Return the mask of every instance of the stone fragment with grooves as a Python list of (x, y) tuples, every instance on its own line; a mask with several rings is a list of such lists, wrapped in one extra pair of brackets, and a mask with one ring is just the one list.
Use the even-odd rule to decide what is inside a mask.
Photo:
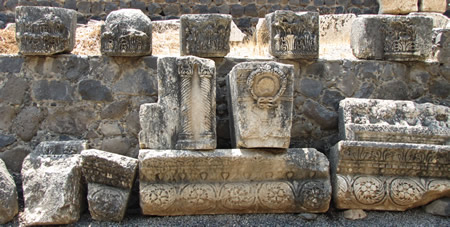
[(101, 32), (101, 50), (102, 54), (110, 56), (138, 56), (151, 55), (152, 51), (152, 23), (149, 17), (144, 14), (140, 9), (121, 9), (110, 13), (107, 17), (104, 25), (102, 25)]
[(285, 10), (278, 10), (273, 13), (267, 14), (265, 20), (267, 24), (269, 31), (270, 42), (269, 47), (269, 53), (274, 56), (281, 59), (313, 59), (318, 58), (319, 52), (319, 13), (315, 12), (296, 12)]
[(88, 184), (88, 196), (87, 196), (90, 213), (93, 219), (103, 221), (114, 221), (119, 222), (123, 219), (127, 207), (131, 189), (135, 179), (136, 170), (138, 166), (138, 160), (133, 158), (94, 149), (81, 151), (82, 159), (82, 172)]
[(247, 62), (238, 64), (232, 69), (228, 76), (229, 99), (228, 104), (231, 121), (230, 123), (232, 144), (236, 147), (249, 148), (288, 148), (290, 143), (291, 129), (292, 125), (294, 70), (293, 66), (274, 62)]
[(73, 50), (75, 43), (75, 33), (77, 21), (77, 16), (76, 11), (69, 9), (49, 7), (19, 6), (15, 8), (16, 12), (16, 38), (19, 48), (19, 53), (26, 55), (51, 55), (64, 52), (69, 52)]
[(180, 56), (191, 55), (202, 57), (223, 57), (229, 53), (230, 49), (229, 41), (231, 29), (231, 22), (232, 18), (231, 15), (221, 14), (185, 14), (180, 17), (180, 21), (181, 25), (180, 30)]

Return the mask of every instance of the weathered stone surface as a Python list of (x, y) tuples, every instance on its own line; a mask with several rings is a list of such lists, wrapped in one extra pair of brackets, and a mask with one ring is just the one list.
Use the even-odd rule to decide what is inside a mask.
[(202, 57), (223, 57), (229, 53), (230, 49), (229, 43), (231, 27), (231, 21), (232, 17), (230, 15), (220, 14), (208, 14), (196, 15), (193, 14), (189, 15), (182, 15), (180, 18), (181, 27), (180, 28), (180, 55), (192, 55)]
[(269, 53), (274, 56), (281, 59), (313, 59), (318, 58), (319, 52), (319, 14), (316, 12), (300, 12), (296, 13), (292, 11), (282, 10), (278, 10), (273, 13), (266, 15), (266, 21), (269, 31), (270, 42)]
[(351, 46), (354, 54), (357, 58), (368, 59), (379, 59), (399, 61), (409, 61), (424, 60), (431, 54), (431, 48), (433, 20), (431, 18), (418, 16), (390, 16), (386, 15), (380, 16), (369, 15), (357, 17), (352, 25)]
[(32, 93), (35, 99), (38, 100), (46, 100), (65, 101), (69, 101), (73, 100), (73, 89), (67, 81), (59, 81), (51, 80), (53, 81), (44, 80), (40, 80), (33, 83), (32, 88)]
[(445, 0), (419, 0), (419, 4), (417, 4), (421, 7), (418, 9), (422, 12), (434, 12), (443, 13), (446, 11), (447, 7), (447, 1)]
[(430, 104), (431, 103), (418, 104), (411, 101), (401, 101), (368, 99), (360, 99), (348, 98), (340, 102), (339, 115), (340, 139), (345, 140), (374, 141), (387, 142), (417, 143), (446, 145), (450, 143), (450, 108), (445, 106)]
[[(20, 78), (15, 76), (11, 76), (9, 77), (8, 77), (7, 81), (0, 85), (0, 102), (3, 103), (7, 103), (15, 105), (20, 105), (23, 101), (26, 94), (26, 90), (28, 89), (28, 82), (22, 78)], [(7, 67), (11, 67), (9, 66), (4, 66)]]
[(103, 119), (108, 118), (112, 119), (119, 118), (127, 111), (129, 105), (129, 101), (125, 100), (120, 100), (122, 101), (117, 101), (112, 103), (103, 109), (100, 115)]
[(229, 111), (231, 120), (230, 124), (232, 136), (232, 143), (234, 147), (259, 148), (288, 148), (290, 143), (290, 139), (292, 123), (293, 99), (294, 70), (293, 66), (274, 62), (247, 62), (235, 65), (228, 76), (228, 88), (230, 96), (228, 102)]
[(242, 42), (244, 39), (246, 35), (240, 30), (234, 22), (235, 21), (231, 21), (230, 36), (229, 42)]
[(434, 201), (426, 206), (425, 205), (425, 210), (426, 212), (431, 214), (443, 216), (450, 217), (450, 197), (446, 197), (446, 198), (439, 199), (435, 201)]
[(441, 13), (425, 12), (414, 12), (416, 13), (411, 13), (408, 15), (413, 16), (422, 16), (431, 17), (433, 20), (433, 27), (434, 29), (439, 28), (445, 29), (449, 23), (450, 19), (446, 16)]
[(336, 58), (337, 59), (347, 58), (352, 58), (350, 43), (351, 37), (351, 29), (353, 21), (358, 17), (354, 14), (332, 14), (328, 15), (319, 15), (319, 35), (320, 33), (319, 42), (320, 43), (319, 50), (319, 55), (324, 56), (328, 59)]
[(83, 100), (102, 101), (112, 101), (112, 96), (110, 90), (104, 85), (102, 85), (100, 81), (96, 80), (86, 79), (88, 80), (82, 80), (78, 85), (78, 91), (81, 96)]
[(88, 184), (88, 203), (90, 212), (93, 219), (104, 221), (121, 221), (125, 214), (131, 189), (135, 179), (135, 176), (138, 164), (138, 160), (124, 156), (103, 151), (92, 149), (82, 151), (82, 168), (83, 174)]
[(0, 134), (0, 148), (2, 148), (12, 144), (16, 141), (16, 138), (12, 136), (3, 134)]
[(29, 148), (25, 148), (25, 147), (20, 146), (18, 147), (13, 148), (15, 149), (11, 149), (1, 152), (0, 153), (0, 159), (2, 159), (5, 163), (8, 169), (12, 172), (16, 173), (20, 173), (22, 166), (23, 161), (25, 158), (30, 152)]
[(396, 1), (390, 0), (377, 0), (379, 4), (379, 14), (407, 14), (411, 12), (417, 12), (418, 10), (418, 0), (394, 0)]
[(316, 122), (323, 129), (336, 129), (338, 125), (338, 115), (333, 111), (328, 110), (328, 109), (316, 102), (311, 100), (307, 100), (304, 104), (303, 106), (303, 110), (306, 116), (307, 116)]
[(102, 25), (101, 32), (101, 50), (102, 54), (112, 56), (136, 56), (151, 55), (152, 49), (152, 24), (150, 18), (145, 15), (140, 9), (121, 9), (110, 13), (107, 17), (104, 25)]
[(30, 106), (25, 108), (20, 112), (16, 118), (12, 127), (12, 129), (22, 140), (27, 141), (31, 140), (36, 133), (43, 118), (43, 114), (39, 108), (32, 106)]
[(81, 169), (81, 155), (46, 155), (42, 156), (31, 154), (24, 159), (22, 171), (23, 189), (25, 207), (24, 210), (24, 219), (26, 225), (70, 224), (76, 222), (80, 217), (82, 200)]
[(433, 54), (437, 61), (438, 61), (445, 64), (450, 64), (450, 29), (434, 29), (433, 32)]
[(70, 52), (74, 48), (75, 40), (75, 33), (77, 20), (76, 11), (68, 9), (52, 7), (42, 7), (20, 6), (15, 8), (16, 12), (16, 39), (18, 43), (20, 53), (24, 55), (50, 55), (63, 52)]
[(15, 183), (12, 177), (8, 171), (4, 162), (0, 158), (0, 216), (0, 224), (4, 224), (12, 220), (18, 212), (18, 197)]
[(44, 141), (40, 143), (39, 144), (34, 150), (33, 152), (34, 154), (43, 155), (61, 155), (65, 154), (69, 155), (74, 154), (80, 154), (82, 150), (88, 149), (87, 148), (87, 141), (83, 140), (74, 140), (70, 141)]
[(158, 103), (154, 104), (142, 104), (140, 110), (140, 122), (142, 130), (139, 134), (140, 148), (163, 149), (215, 149), (216, 145), (216, 80), (215, 65), (214, 61), (191, 56), (189, 57), (166, 57), (158, 59)]
[(367, 217), (367, 213), (363, 211), (365, 210), (359, 209), (350, 209), (352, 210), (348, 210), (344, 211), (344, 216), (346, 219), (353, 220), (358, 220), (363, 219)]
[(265, 18), (259, 18), (258, 22), (256, 26), (256, 39), (257, 45), (262, 46), (268, 44), (270, 40), (269, 31)]
[(330, 161), (333, 187), (333, 199), (337, 208), (344, 209), (387, 210), (403, 211), (407, 209), (424, 205), (437, 198), (450, 195), (450, 170), (448, 166), (450, 162), (450, 146), (397, 143), (354, 141), (341, 141), (332, 148)]
[(316, 213), (327, 212), (329, 205), (331, 189), (329, 182), (328, 161), (324, 155), (314, 149), (289, 149), (283, 154), (273, 154), (271, 149), (250, 150), (240, 149), (218, 150), (208, 153), (181, 150), (141, 150), (139, 155), (140, 167), (140, 202), (142, 210), (145, 215), (181, 215), (204, 214), (241, 213), (298, 213), (303, 212)]

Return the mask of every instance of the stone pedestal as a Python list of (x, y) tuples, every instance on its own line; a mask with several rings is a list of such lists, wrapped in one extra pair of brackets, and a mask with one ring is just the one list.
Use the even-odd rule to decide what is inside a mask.
[(207, 150), (216, 148), (216, 104), (215, 100), (216, 92), (216, 78), (214, 61), (191, 56), (187, 57), (170, 57), (158, 58), (158, 94), (159, 96), (157, 104), (145, 104), (141, 105), (139, 116), (142, 130), (139, 134), (139, 142), (141, 148), (161, 149), (196, 149)]
[(152, 51), (152, 24), (150, 19), (139, 9), (121, 9), (110, 13), (107, 17), (104, 25), (102, 25), (101, 34), (101, 50), (102, 54), (110, 56), (138, 56), (151, 55)]
[(355, 19), (354, 23), (352, 24), (351, 45), (353, 53), (357, 58), (366, 59), (379, 59), (397, 61), (415, 61), (424, 60), (428, 58), (431, 52), (433, 19), (427, 17), (413, 16), (376, 16), (370, 15), (368, 16), (361, 16)]
[(202, 57), (224, 57), (229, 53), (230, 49), (229, 43), (231, 27), (231, 22), (232, 18), (231, 15), (219, 14), (188, 14), (180, 16), (180, 21), (181, 25), (180, 30), (180, 56), (191, 55)]
[(141, 150), (139, 155), (140, 197), (140, 202), (142, 210), (145, 215), (183, 215), (206, 214), (245, 213), (299, 213), (303, 212), (316, 213), (326, 212), (329, 207), (331, 189), (329, 179), (328, 161), (324, 155), (314, 149), (288, 149), (284, 154), (273, 154), (271, 149), (259, 149), (253, 150), (233, 149), (231, 150), (217, 150), (208, 153), (182, 150)]
[(0, 216), (0, 224), (5, 224), (13, 219), (18, 212), (18, 197), (15, 183), (12, 177), (8, 171), (4, 162), (0, 158)]
[(292, 122), (293, 100), (293, 82), (294, 84), (293, 66), (274, 62), (249, 62), (237, 64), (230, 72), (228, 78), (228, 86), (230, 95), (228, 104), (231, 121), (230, 124), (232, 136), (232, 143), (234, 147), (257, 148), (289, 148)]
[(419, 104), (408, 101), (378, 100), (368, 99), (346, 99), (340, 102), (339, 113), (339, 129), (342, 141), (337, 144), (332, 148), (330, 161), (333, 187), (333, 198), (337, 208), (344, 209), (392, 210), (401, 211), (426, 204), (435, 199), (450, 195), (450, 148), (449, 144), (450, 140), (449, 122), (450, 111), (449, 107), (430, 104)]
[(58, 225), (74, 223), (80, 218), (81, 208), (83, 201), (83, 191), (81, 183), (81, 159), (80, 155), (47, 155), (39, 156), (35, 154), (30, 154), (25, 159), (23, 163), (22, 173), (24, 201), (25, 205), (24, 212), (25, 225)]
[(19, 6), (15, 8), (16, 12), (16, 38), (19, 48), (19, 53), (26, 55), (51, 55), (64, 52), (69, 52), (73, 50), (75, 43), (75, 33), (77, 21), (76, 11), (68, 9), (51, 7), (41, 7)]
[(313, 59), (318, 58), (319, 52), (319, 14), (316, 12), (300, 12), (296, 13), (292, 11), (282, 10), (278, 10), (273, 13), (267, 14), (265, 20), (269, 29), (270, 44), (269, 45), (269, 53), (274, 56), (281, 59)]
[(89, 210), (93, 219), (103, 221), (121, 221), (125, 214), (131, 189), (132, 188), (138, 163), (137, 159), (135, 159), (120, 155), (98, 150), (91, 149), (82, 151), (82, 171), (85, 178), (88, 183), (88, 200)]

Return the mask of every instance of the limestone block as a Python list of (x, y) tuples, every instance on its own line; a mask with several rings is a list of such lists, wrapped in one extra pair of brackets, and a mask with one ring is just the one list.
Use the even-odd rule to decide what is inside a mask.
[(238, 64), (230, 71), (228, 78), (228, 88), (230, 96), (228, 102), (230, 116), (232, 116), (230, 125), (232, 136), (232, 143), (234, 147), (257, 148), (288, 148), (290, 143), (290, 139), (292, 123), (293, 101), (293, 85), (294, 83), (293, 66), (274, 62), (248, 62)]
[(414, 12), (416, 13), (411, 13), (408, 15), (413, 16), (420, 16), (431, 17), (433, 20), (433, 27), (434, 29), (438, 28), (442, 28), (445, 29), (449, 23), (450, 19), (446, 16), (441, 13), (427, 12)]
[(289, 149), (284, 153), (280, 154), (272, 153), (271, 149), (248, 150), (244, 149), (225, 149), (207, 153), (203, 152), (181, 150), (141, 150), (139, 155), (140, 197), (140, 204), (144, 215), (182, 215), (205, 214), (244, 213), (319, 213), (326, 212), (329, 207), (331, 188), (329, 180), (328, 160), (323, 154), (314, 149)]
[(296, 13), (292, 11), (284, 10), (278, 10), (273, 13), (267, 14), (265, 20), (269, 30), (270, 43), (269, 48), (269, 53), (274, 56), (281, 59), (313, 59), (318, 58), (319, 52), (319, 14), (316, 12), (300, 12)]
[(82, 172), (81, 169), (81, 155), (42, 155), (30, 154), (25, 159), (23, 163), (22, 173), (24, 201), (25, 205), (24, 212), (24, 218), (26, 225), (57, 225), (68, 224), (76, 222), (80, 217), (81, 209), (83, 198), (83, 191), (81, 181)]
[(420, 11), (423, 12), (434, 12), (443, 13), (446, 11), (447, 7), (447, 1), (445, 0), (419, 0)]
[(341, 140), (373, 141), (386, 142), (396, 142), (446, 145), (450, 144), (450, 108), (445, 106), (431, 104), (429, 103), (420, 104), (409, 101), (401, 101), (385, 100), (348, 98), (340, 101), (339, 114), (339, 131)]
[(431, 49), (433, 19), (428, 17), (416, 16), (367, 15), (356, 18), (352, 25), (351, 36), (351, 46), (354, 54), (357, 58), (368, 59), (380, 59), (398, 61), (412, 61), (425, 60), (431, 54)]
[(438, 62), (446, 64), (450, 64), (450, 29), (433, 29), (433, 55)]
[(142, 131), (139, 134), (139, 142), (141, 148), (159, 149), (200, 149), (204, 150), (215, 149), (216, 145), (216, 78), (215, 65), (214, 61), (191, 56), (185, 57), (168, 57), (158, 58), (157, 66), (158, 82), (158, 103), (154, 104), (145, 104), (141, 105), (139, 116)]
[(379, 142), (351, 141), (341, 141), (332, 148), (330, 161), (333, 189), (333, 200), (337, 208), (344, 209), (385, 210), (401, 211), (426, 204), (433, 200), (450, 195), (450, 158), (450, 145), (433, 145)]
[(152, 51), (152, 23), (149, 17), (144, 14), (140, 9), (121, 9), (110, 13), (107, 17), (104, 25), (102, 25), (101, 32), (101, 52), (103, 55), (114, 56), (138, 56), (151, 55)]
[(103, 221), (121, 221), (125, 214), (131, 190), (133, 185), (138, 164), (138, 160), (133, 158), (94, 149), (82, 151), (82, 171), (85, 178), (88, 183), (88, 203), (90, 213), (93, 219)]
[(87, 148), (87, 141), (83, 140), (73, 140), (71, 141), (46, 141), (39, 143), (39, 144), (33, 151), (33, 153), (41, 155), (56, 155), (69, 154), (67, 155), (76, 154), (80, 154), (82, 150), (88, 149)]
[(12, 220), (18, 212), (18, 197), (15, 183), (12, 177), (8, 171), (4, 162), (0, 158), (0, 216), (0, 224), (4, 224)]
[(231, 15), (221, 14), (185, 14), (180, 17), (181, 26), (180, 29), (180, 56), (191, 55), (202, 57), (223, 57), (229, 53), (230, 49), (229, 43), (231, 28)]
[(353, 58), (353, 57), (350, 45), (352, 22), (358, 17), (354, 14), (332, 14), (328, 15), (320, 15), (319, 18), (319, 35), (320, 33), (319, 42), (320, 43), (319, 48), (320, 56), (326, 56), (327, 59), (334, 57), (337, 59), (347, 58)]
[(19, 6), (15, 8), (16, 12), (16, 39), (18, 43), (20, 53), (24, 55), (51, 55), (63, 52), (69, 52), (73, 50), (75, 42), (75, 33), (77, 20), (76, 11), (68, 9), (51, 7)]
[(379, 4), (379, 14), (407, 14), (411, 12), (417, 12), (418, 10), (418, 0), (377, 0)]

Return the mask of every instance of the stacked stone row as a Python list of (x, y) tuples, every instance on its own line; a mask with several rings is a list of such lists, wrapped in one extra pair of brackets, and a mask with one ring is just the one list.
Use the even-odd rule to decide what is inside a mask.
[[(25, 204), (24, 219), (28, 225), (67, 224), (79, 220), (83, 200), (83, 179), (88, 183), (87, 200), (91, 215), (95, 220), (120, 221), (124, 216), (138, 165), (139, 175), (140, 207), (145, 215), (175, 215), (241, 213), (319, 213), (328, 211), (334, 185), (333, 196), (338, 208), (349, 209), (356, 208), (390, 210), (402, 210), (421, 205), (448, 194), (450, 190), (448, 167), (450, 150), (449, 107), (430, 105), (420, 106), (410, 102), (346, 99), (340, 103), (340, 132), (344, 141), (337, 144), (331, 156), (331, 180), (329, 162), (325, 155), (312, 148), (289, 148), (292, 125), (294, 66), (277, 62), (283, 59), (314, 59), (318, 57), (318, 14), (278, 11), (265, 17), (270, 36), (270, 52), (278, 61), (240, 63), (233, 67), (228, 76), (229, 104), (232, 121), (230, 128), (234, 149), (216, 149), (217, 140), (215, 120), (216, 71), (214, 61), (202, 57), (224, 57), (229, 51), (230, 15), (185, 15), (181, 17), (181, 57), (164, 57), (158, 59), (158, 104), (142, 104), (139, 115), (142, 130), (139, 134), (140, 151), (138, 160), (97, 150), (88, 150), (85, 142), (58, 145), (43, 143), (24, 160), (22, 172)], [(31, 54), (39, 46), (45, 47), (39, 54), (65, 52), (72, 44), (70, 34), (73, 20), (58, 9), (19, 7), (18, 30), (22, 54)], [(119, 11), (111, 14), (102, 30), (102, 53), (114, 56), (146, 55), (151, 53), (151, 23), (132, 11)], [(397, 30), (372, 37), (367, 41), (383, 45), (381, 59), (396, 60), (422, 60), (430, 46), (422, 43), (413, 44), (414, 49), (396, 49), (397, 43), (414, 34), (420, 42), (429, 42), (430, 30), (418, 24), (430, 25), (431, 19), (420, 20), (415, 17), (362, 17), (361, 23), (374, 24), (389, 29), (392, 24)], [(7, 203), (6, 210), (17, 214), (17, 202), (14, 190), (8, 190), (12, 203)], [(5, 174), (5, 184), (8, 188), (12, 179)], [(413, 163), (413, 166), (402, 166), (403, 162)], [(389, 50), (389, 42), (394, 42), (394, 48)], [(421, 145), (416, 143), (431, 143), (439, 145)], [(48, 179), (44, 183), (37, 179)]]

